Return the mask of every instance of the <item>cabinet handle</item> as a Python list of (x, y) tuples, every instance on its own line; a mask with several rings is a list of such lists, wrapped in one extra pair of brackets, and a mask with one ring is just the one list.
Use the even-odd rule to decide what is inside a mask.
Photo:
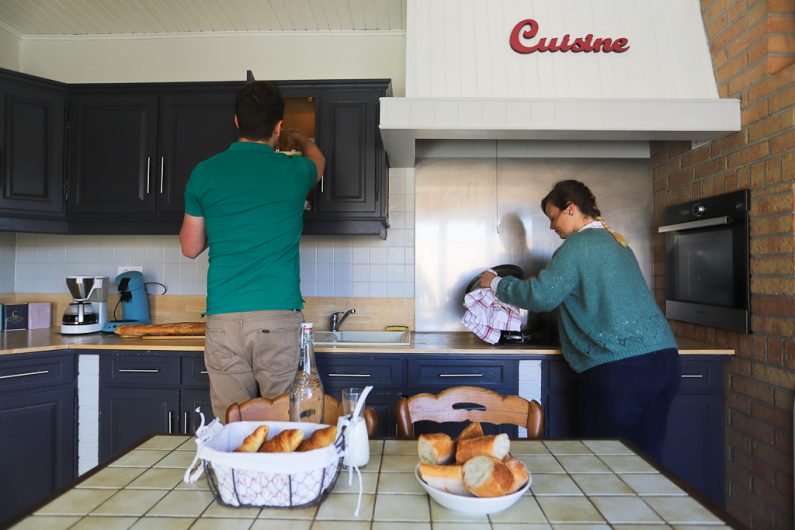
[(322, 174), (320, 183), (321, 183), (320, 189), (321, 195), (324, 191), (324, 174)]
[(700, 379), (704, 377), (703, 374), (682, 374), (681, 377), (684, 378), (693, 378)]
[(167, 429), (169, 435), (173, 433), (173, 411), (169, 411), (168, 414), (168, 425)]
[(334, 373), (330, 373), (329, 372), (328, 377), (341, 377), (362, 378), (370, 378), (372, 374), (356, 374)]
[(150, 173), (151, 161), (151, 157), (147, 157), (146, 181), (146, 194), (150, 194)]
[(485, 375), (481, 373), (461, 373), (459, 374), (439, 374), (438, 377), (443, 377), (441, 378), (448, 377), (482, 377)]
[(207, 375), (208, 373), (208, 371), (206, 370), (204, 370), (199, 373), (202, 375)]
[(161, 371), (158, 369), (119, 369), (118, 372), (121, 373), (158, 373)]
[(161, 156), (160, 167), (160, 191), (159, 191), (162, 196), (163, 193), (164, 170), (164, 156)]
[(45, 374), (49, 374), (49, 370), (43, 370), (39, 371), (14, 374), (0, 376), (0, 379), (8, 379), (15, 378), (32, 376)]
[(184, 420), (183, 429), (183, 434), (188, 434), (188, 413), (186, 410), (183, 414), (183, 422)]

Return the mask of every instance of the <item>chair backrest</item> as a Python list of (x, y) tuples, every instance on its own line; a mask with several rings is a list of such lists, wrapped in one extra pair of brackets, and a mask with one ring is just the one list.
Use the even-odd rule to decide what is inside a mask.
[[(535, 400), (530, 401), (517, 395), (503, 396), (485, 388), (469, 386), (460, 386), (448, 389), (436, 394), (423, 393), (399, 399), (397, 406), (398, 437), (404, 439), (414, 438), (414, 422), (420, 421), (449, 422), (469, 421), (496, 424), (509, 424), (527, 428), (527, 439), (536, 439), (542, 437), (544, 414), (541, 405)], [(477, 407), (466, 406), (471, 404)]]
[[(260, 397), (251, 399), (241, 403), (234, 403), (227, 408), (226, 415), (226, 423), (241, 421), (261, 421), (265, 420), (280, 421), (289, 421), (289, 395), (285, 393), (272, 399)], [(324, 423), (336, 425), (337, 420), (343, 413), (341, 403), (331, 395), (325, 394), (324, 399)], [(376, 412), (371, 408), (365, 407), (364, 416), (369, 438), (376, 436), (378, 425), (378, 418)]]

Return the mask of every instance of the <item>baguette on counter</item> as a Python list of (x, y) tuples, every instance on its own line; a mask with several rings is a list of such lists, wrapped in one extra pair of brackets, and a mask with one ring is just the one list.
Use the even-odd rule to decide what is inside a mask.
[(177, 322), (177, 323), (137, 325), (131, 324), (120, 325), (115, 329), (114, 333), (118, 335), (131, 337), (140, 336), (205, 336), (205, 322)]

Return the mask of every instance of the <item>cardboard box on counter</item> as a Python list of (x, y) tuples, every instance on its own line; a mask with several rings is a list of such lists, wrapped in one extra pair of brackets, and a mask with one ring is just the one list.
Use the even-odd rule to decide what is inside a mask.
[(28, 304), (28, 329), (36, 329), (51, 328), (51, 304), (48, 302), (32, 302)]
[(5, 304), (2, 308), (2, 313), (3, 327), (4, 331), (21, 330), (27, 329), (28, 323), (28, 303), (22, 304)]

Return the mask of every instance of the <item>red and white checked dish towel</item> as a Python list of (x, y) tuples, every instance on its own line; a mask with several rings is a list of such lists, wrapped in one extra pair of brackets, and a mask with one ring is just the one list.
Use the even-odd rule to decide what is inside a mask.
[(483, 340), (491, 344), (495, 344), (500, 340), (500, 330), (519, 331), (521, 326), (521, 318), (518, 309), (514, 306), (498, 301), (494, 292), (491, 288), (481, 288), (466, 294), (464, 298), (464, 305), (467, 309), (461, 321), (465, 327), (474, 333)]

